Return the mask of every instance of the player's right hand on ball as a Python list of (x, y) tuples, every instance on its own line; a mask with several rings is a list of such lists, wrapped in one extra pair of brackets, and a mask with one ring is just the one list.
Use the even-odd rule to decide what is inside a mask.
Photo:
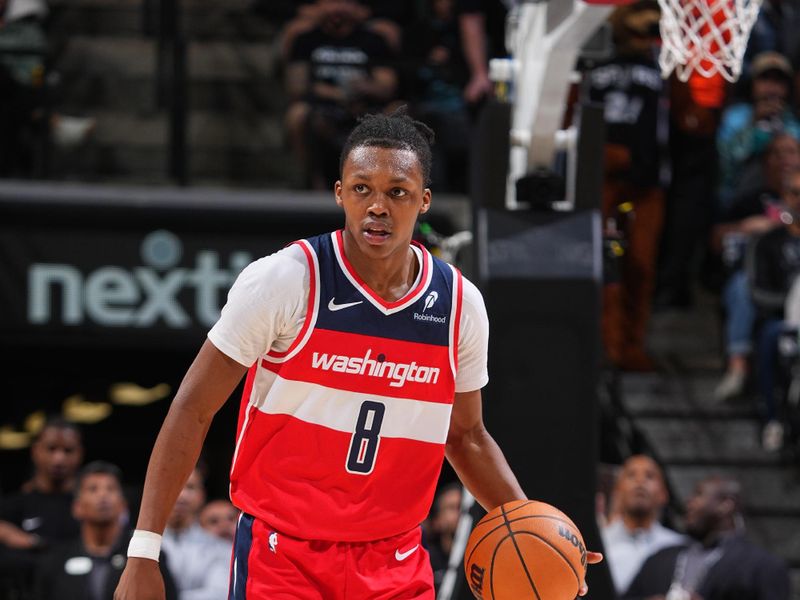
[(114, 600), (165, 600), (165, 588), (158, 562), (152, 560), (140, 558), (129, 558), (114, 594)]
[[(587, 564), (597, 564), (603, 560), (603, 555), (597, 552), (587, 551)], [(579, 597), (582, 597), (588, 594), (588, 586), (584, 580), (581, 584), (579, 592)]]

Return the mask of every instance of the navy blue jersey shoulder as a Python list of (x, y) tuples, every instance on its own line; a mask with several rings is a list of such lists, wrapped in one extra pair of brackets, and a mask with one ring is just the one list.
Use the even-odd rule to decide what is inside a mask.
[(316, 328), (435, 345), (448, 345), (452, 303), (454, 302), (453, 289), (454, 273), (448, 264), (433, 256), (432, 280), (419, 299), (400, 311), (387, 315), (368, 300), (367, 293), (352, 283), (337, 260), (330, 233), (306, 239), (317, 255), (320, 274), (320, 301)]

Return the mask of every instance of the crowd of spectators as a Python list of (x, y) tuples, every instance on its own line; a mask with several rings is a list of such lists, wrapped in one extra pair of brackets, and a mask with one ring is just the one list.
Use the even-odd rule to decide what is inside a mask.
[[(80, 534), (60, 544), (54, 545), (41, 554), (35, 573), (33, 597), (48, 600), (67, 598), (103, 599), (112, 597), (126, 562), (127, 548), (132, 532), (127, 521), (127, 506), (122, 487), (122, 474), (116, 466), (102, 461), (95, 461), (83, 467), (77, 476), (72, 504), (71, 516), (80, 526)], [(164, 577), (166, 598), (172, 600), (178, 597), (172, 576), (162, 555), (159, 564)]]
[[(614, 467), (611, 485), (606, 501), (598, 504), (597, 521), (600, 530), (604, 559), (601, 568), (609, 568), (616, 597), (627, 600), (728, 600), (744, 598), (755, 600), (789, 600), (791, 593), (789, 573), (786, 563), (750, 540), (742, 510), (743, 492), (741, 484), (734, 478), (711, 473), (697, 480), (687, 499), (682, 519), (672, 504), (662, 468), (652, 456), (634, 453), (626, 458), (619, 467)], [(440, 486), (430, 517), (423, 525), (425, 534), (423, 539), (430, 556), (437, 588), (447, 570), (449, 556), (460, 517), (472, 519), (469, 513), (463, 514), (461, 485), (456, 482)]]
[(681, 544), (684, 537), (661, 524), (664, 510), (668, 503), (669, 497), (663, 473), (654, 459), (644, 455), (635, 455), (628, 458), (620, 468), (612, 492), (607, 514), (603, 515), (601, 532), (605, 554), (617, 593), (624, 593), (646, 559), (663, 548)]
[(616, 278), (605, 285), (603, 303), (603, 340), (609, 364), (623, 370), (646, 371), (659, 367), (648, 353), (646, 335), (652, 305), (656, 310), (689, 308), (700, 286), (718, 295), (724, 334), (724, 371), (710, 401), (729, 402), (753, 388), (763, 423), (762, 446), (775, 453), (789, 441), (798, 442), (787, 397), (794, 371), (781, 349), (781, 340), (796, 334), (797, 328), (784, 320), (785, 304), (797, 273), (794, 187), (792, 180), (800, 154), (795, 68), (800, 59), (796, 44), (784, 32), (783, 12), (790, 21), (797, 17), (791, 3), (767, 0), (748, 51), (742, 80), (734, 86), (717, 77), (709, 79), (696, 75), (684, 83), (674, 77), (662, 82), (655, 59), (659, 38), (659, 6), (652, 0), (640, 0), (615, 9), (610, 19), (614, 48), (610, 59), (589, 66), (584, 75), (590, 99), (604, 104), (607, 130), (602, 208), (607, 237), (619, 240), (622, 251)]
[(65, 114), (59, 110), (53, 77), (48, 76), (52, 45), (47, 32), (49, 9), (47, 0), (0, 0), (0, 177), (28, 177), (42, 174), (42, 162), (50, 144), (62, 148), (73, 148), (84, 142), (93, 132), (96, 121), (92, 118)]
[[(82, 433), (74, 424), (55, 417), (45, 422), (31, 447), (32, 475), (17, 492), (0, 498), (0, 587), (9, 597), (26, 600), (76, 599), (111, 600), (125, 564), (138, 496), (135, 488), (126, 487), (119, 467), (98, 459), (85, 464)], [(734, 479), (714, 475), (701, 479), (687, 503), (682, 534), (671, 528), (676, 521), (667, 517), (669, 494), (661, 467), (653, 458), (642, 454), (628, 457), (615, 473), (608, 502), (597, 516), (607, 564), (619, 597), (632, 599), (664, 596), (672, 587), (708, 599), (749, 597), (755, 600), (788, 600), (789, 582), (785, 564), (747, 539), (741, 509), (741, 485)], [(166, 599), (188, 600), (219, 599), (227, 596), (231, 552), (239, 513), (225, 498), (207, 501), (204, 487), (205, 465), (200, 461), (183, 487), (164, 533), (160, 567), (165, 581)], [(429, 518), (423, 524), (423, 542), (429, 553), (437, 587), (447, 568), (462, 510), (462, 486), (455, 482), (440, 486)]]
[(712, 229), (710, 244), (711, 251), (718, 257), (721, 265), (721, 299), (727, 319), (725, 336), (726, 340), (727, 363), (726, 372), (715, 391), (717, 399), (724, 400), (743, 392), (749, 369), (748, 358), (752, 351), (753, 328), (756, 320), (756, 312), (745, 267), (746, 251), (752, 240), (772, 229), (780, 222), (782, 198), (788, 177), (792, 171), (800, 168), (800, 141), (788, 134), (780, 133), (770, 141), (763, 156), (763, 181), (754, 189), (737, 195), (732, 203)]
[[(127, 560), (127, 548), (135, 520), (133, 511), (139, 506), (137, 488), (123, 488), (123, 473), (113, 464), (99, 460), (83, 465), (84, 452), (82, 434), (76, 425), (60, 418), (51, 418), (43, 426), (31, 447), (32, 477), (16, 492), (0, 497), (0, 592), (4, 598), (23, 600), (111, 600)], [(206, 468), (200, 462), (184, 487), (169, 518), (163, 541), (161, 568), (168, 600), (217, 600), (227, 596), (231, 552), (238, 513), (226, 499), (206, 500), (203, 476)]]
[[(763, 445), (772, 452), (781, 449), (787, 436), (784, 394), (789, 381), (778, 369), (776, 334), (764, 335), (770, 318), (781, 316), (758, 301), (754, 282), (763, 276), (756, 261), (748, 268), (748, 250), (760, 236), (792, 217), (786, 208), (786, 179), (800, 158), (795, 68), (800, 61), (800, 50), (789, 31), (799, 17), (793, 3), (766, 0), (747, 51), (742, 80), (729, 85), (720, 77), (661, 80), (657, 62), (659, 6), (655, 0), (639, 0), (616, 9), (609, 20), (614, 46), (609, 60), (586, 61), (582, 88), (588, 100), (604, 104), (607, 133), (602, 209), (606, 235), (620, 240), (617, 277), (604, 286), (602, 330), (608, 364), (623, 370), (646, 371), (659, 367), (648, 352), (647, 333), (652, 310), (690, 307), (700, 285), (718, 294), (724, 333), (724, 369), (713, 398), (728, 402), (754, 387), (763, 418)], [(391, 14), (383, 3), (352, 0), (315, 0), (284, 11), (280, 45), (290, 103), (285, 117), (288, 144), (305, 172), (307, 186), (328, 190), (337, 173), (342, 136), (363, 112), (391, 110), (406, 103), (414, 116), (430, 124), (437, 134), (433, 176), (436, 191), (467, 191), (466, 173), (477, 107), (493, 94), (487, 68), (488, 57), (504, 54), (501, 24), (505, 14), (500, 2), (431, 0), (401, 14)], [(794, 263), (783, 260), (781, 284), (783, 299), (796, 273)]]
[(360, 116), (368, 112), (390, 112), (400, 105), (408, 105), (411, 115), (429, 124), (437, 135), (432, 179), (438, 191), (466, 192), (469, 150), (478, 107), (491, 94), (492, 84), (488, 77), (488, 57), (505, 54), (502, 45), (503, 10), (491, 3), (462, 0), (431, 0), (417, 4), (339, 0), (316, 0), (312, 2), (264, 4), (261, 11), (281, 24), (279, 46), (289, 104), (285, 116), (286, 141), (302, 170), (306, 187), (329, 190), (337, 177), (339, 153), (345, 137)]
[(166, 562), (172, 572), (180, 600), (212, 600), (225, 597), (228, 590), (228, 578), (231, 556), (232, 541), (222, 539), (217, 535), (205, 529), (201, 524), (200, 515), (206, 502), (204, 483), (205, 477), (205, 467), (199, 463), (192, 472), (184, 485), (168, 518), (162, 541), (162, 546), (167, 558)]
[[(800, 174), (800, 136), (797, 89), (800, 54), (796, 33), (800, 18), (796, 2), (766, 0), (749, 44), (741, 83), (730, 86), (719, 78), (662, 81), (656, 62), (659, 8), (655, 0), (640, 0), (616, 10), (610, 19), (614, 45), (613, 57), (587, 69), (583, 80), (590, 99), (604, 104), (607, 129), (602, 207), (606, 233), (624, 241), (618, 279), (604, 286), (603, 336), (608, 363), (623, 370), (650, 370), (657, 367), (647, 351), (646, 338), (650, 311), (691, 307), (699, 283), (718, 295), (724, 335), (724, 369), (712, 400), (728, 402), (754, 387), (763, 424), (762, 445), (767, 451), (778, 452), (790, 438), (787, 396), (791, 375), (781, 358), (782, 339), (792, 335), (796, 345), (798, 323), (788, 318), (800, 264)], [(502, 53), (502, 34), (491, 26), (502, 20), (501, 3), (430, 1), (422, 21), (395, 21), (399, 28), (377, 28), (368, 3), (341, 3), (359, 16), (351, 26), (375, 40), (373, 54), (363, 51), (355, 85), (335, 83), (340, 132), (350, 126), (354, 99), (371, 110), (390, 110), (401, 101), (436, 130), (438, 142), (434, 164), (435, 189), (463, 191), (476, 106), (493, 91), (486, 67), (487, 57)], [(672, 586), (708, 597), (723, 597), (731, 587), (748, 590), (749, 598), (783, 598), (788, 594), (784, 567), (742, 538), (738, 483), (715, 477), (701, 483), (689, 504), (685, 538), (658, 523), (668, 497), (662, 474), (652, 458), (635, 457), (624, 464), (603, 535), (609, 564), (618, 591), (631, 597), (664, 596)], [(328, 188), (335, 173), (336, 131), (320, 132), (312, 116), (321, 100), (308, 90), (332, 71), (333, 54), (319, 51), (321, 36), (295, 32), (296, 20), (286, 27), (284, 46), (288, 87), (295, 101), (287, 114), (287, 127), (294, 152), (307, 166), (310, 186)], [(444, 573), (460, 496), (457, 489), (442, 490), (428, 526), (435, 574)], [(381, 78), (381, 95), (360, 83)], [(315, 152), (330, 152), (326, 173)], [(292, 87), (296, 71), (303, 73), (304, 86)], [(330, 10), (339, 3), (318, 1)]]
[(789, 329), (784, 320), (784, 305), (800, 265), (794, 255), (796, 248), (793, 242), (798, 235), (795, 215), (799, 206), (795, 194), (800, 149), (798, 123), (794, 98), (795, 74), (790, 60), (772, 49), (755, 55), (750, 62), (748, 94), (731, 102), (721, 113), (717, 137), (719, 181), (714, 220), (708, 240), (709, 256), (715, 257), (721, 289), (725, 337), (726, 370), (715, 391), (717, 401), (727, 401), (742, 396), (750, 378), (754, 380), (758, 407), (763, 420), (762, 445), (768, 451), (781, 451), (787, 438), (785, 424), (788, 419), (785, 400), (789, 385), (779, 354), (779, 339)]
[(749, 540), (742, 512), (742, 488), (738, 481), (730, 477), (711, 474), (699, 480), (687, 501), (681, 534), (673, 529), (675, 518), (670, 519), (666, 510), (669, 497), (662, 470), (654, 458), (644, 455), (632, 455), (619, 467), (606, 513), (598, 515), (606, 560), (618, 597), (633, 600), (673, 598), (687, 600), (749, 598), (756, 600), (787, 600), (791, 594), (788, 570), (784, 562)]

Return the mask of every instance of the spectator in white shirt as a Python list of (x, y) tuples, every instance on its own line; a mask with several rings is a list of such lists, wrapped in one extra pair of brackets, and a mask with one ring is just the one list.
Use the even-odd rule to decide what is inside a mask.
[(633, 455), (624, 462), (615, 483), (612, 505), (614, 509), (609, 523), (601, 531), (606, 556), (616, 591), (621, 594), (625, 592), (646, 559), (658, 550), (683, 543), (683, 535), (665, 527), (659, 522), (662, 512), (668, 501), (668, 495), (662, 470), (652, 458), (644, 455)]
[(180, 600), (219, 600), (227, 597), (231, 554), (231, 545), (205, 531), (200, 525), (198, 518), (201, 509), (205, 502), (205, 491), (201, 469), (196, 467), (184, 486), (169, 517), (162, 541), (162, 547), (165, 553), (170, 571), (173, 573)]
[(204, 530), (221, 539), (226, 540), (232, 544), (234, 540), (236, 531), (239, 512), (228, 500), (220, 499), (210, 501), (205, 505), (200, 513), (199, 521)]

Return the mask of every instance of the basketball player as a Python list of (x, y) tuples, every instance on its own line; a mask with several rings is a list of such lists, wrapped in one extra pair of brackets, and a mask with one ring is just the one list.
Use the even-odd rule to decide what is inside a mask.
[(431, 132), (426, 126), (399, 114), (367, 116), (351, 133), (342, 152), (340, 180), (335, 183), (335, 200), (345, 213), (345, 229), (295, 243), (246, 267), (230, 291), (227, 303), (179, 389), (156, 442), (149, 464), (137, 530), (128, 553), (131, 558), (115, 595), (116, 600), (164, 598), (156, 561), (161, 535), (171, 507), (196, 460), (213, 416), (247, 372), (231, 475), (231, 499), (242, 512), (237, 526), (229, 599), (291, 598), (295, 599), (434, 598), (431, 566), (421, 543), (419, 526), (429, 511), (443, 457), (447, 457), (464, 483), (486, 510), (525, 496), (502, 454), (482, 423), (480, 389), (486, 384), (487, 317), (480, 293), (459, 272), (411, 241), (417, 217), (430, 208)]

